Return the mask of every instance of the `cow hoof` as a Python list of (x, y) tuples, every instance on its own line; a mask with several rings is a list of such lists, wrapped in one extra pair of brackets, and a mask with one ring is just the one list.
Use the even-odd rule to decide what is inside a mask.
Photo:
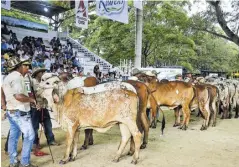
[(152, 129), (156, 129), (156, 125), (154, 125), (153, 124)]
[(203, 126), (199, 129), (202, 131), (207, 129), (207, 127)]
[(213, 122), (212, 127), (216, 127), (216, 123), (214, 123)]
[(231, 113), (230, 115), (229, 113), (228, 119), (231, 119), (232, 117)]
[(131, 156), (135, 153), (133, 151), (129, 151), (127, 155)]
[(145, 149), (146, 148), (146, 144), (142, 144), (140, 147), (140, 149)]
[(82, 145), (80, 149), (81, 150), (86, 150), (87, 148), (87, 146), (83, 145)]
[(182, 130), (187, 130), (187, 126), (185, 125), (183, 125), (178, 128)]
[(133, 160), (132, 159), (131, 164), (135, 164), (136, 165), (137, 164), (137, 160)]
[(180, 126), (180, 124), (178, 123), (176, 123), (172, 126), (175, 127)]
[(61, 160), (60, 160), (59, 164), (61, 164), (62, 165), (67, 163), (67, 161)]
[(115, 158), (111, 161), (117, 163), (119, 162), (119, 158)]
[(88, 145), (93, 145), (94, 144), (93, 141), (88, 143), (90, 144)]
[(75, 157), (73, 158), (74, 157), (70, 157), (69, 160), (70, 162), (75, 161)]
[(238, 118), (239, 116), (237, 115), (236, 114), (234, 118)]

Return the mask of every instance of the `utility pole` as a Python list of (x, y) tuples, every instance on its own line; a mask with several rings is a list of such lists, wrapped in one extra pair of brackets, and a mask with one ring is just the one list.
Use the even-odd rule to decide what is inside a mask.
[(136, 30), (135, 47), (135, 59), (134, 68), (139, 68), (137, 69), (141, 68), (141, 64), (142, 50), (142, 37), (143, 21), (143, 10), (141, 10), (137, 8), (136, 9)]

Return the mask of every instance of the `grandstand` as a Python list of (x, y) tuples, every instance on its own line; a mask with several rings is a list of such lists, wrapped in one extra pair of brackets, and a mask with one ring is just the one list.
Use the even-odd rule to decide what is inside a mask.
[[(77, 53), (76, 56), (77, 60), (79, 60), (80, 64), (83, 68), (84, 70), (84, 74), (89, 74), (93, 75), (93, 69), (96, 64), (99, 64), (101, 72), (106, 74), (112, 66), (111, 64), (102, 58), (90, 51), (85, 47), (81, 45), (78, 41), (70, 37), (68, 33), (66, 32), (61, 32), (48, 30), (44, 32), (42, 31), (37, 31), (33, 29), (30, 29), (22, 28), (22, 26), (15, 26), (12, 24), (7, 24), (7, 27), (10, 32), (10, 30), (14, 33), (15, 33), (18, 40), (20, 42), (26, 37), (28, 36), (42, 39), (45, 46), (51, 50), (51, 48), (50, 41), (55, 37), (60, 39), (60, 43), (64, 46), (65, 45), (67, 40), (71, 42), (72, 44), (72, 48), (74, 55)], [(20, 10), (28, 11), (28, 12), (40, 15), (45, 15), (45, 13), (40, 11), (41, 10), (37, 10), (37, 13), (34, 13), (37, 8), (37, 6), (42, 5), (49, 5), (46, 7), (50, 8), (54, 8), (53, 12), (51, 13), (48, 12), (48, 17), (50, 17), (56, 14), (67, 10), (62, 8), (57, 7), (52, 4), (47, 4), (44, 2), (39, 2), (33, 1), (29, 4), (28, 2), (28, 6), (27, 10), (26, 7), (23, 8), (22, 3), (14, 2), (13, 7)], [(2, 34), (2, 37), (6, 39), (6, 41), (9, 41), (10, 37), (10, 35), (6, 35)], [(10, 23), (3, 19), (10, 19), (7, 17), (2, 17), (2, 21), (6, 22), (4, 23)], [(27, 21), (26, 26), (28, 26), (27, 24), (32, 24), (34, 28), (34, 23), (28, 22)], [(16, 21), (11, 18), (11, 22), (16, 23)]]

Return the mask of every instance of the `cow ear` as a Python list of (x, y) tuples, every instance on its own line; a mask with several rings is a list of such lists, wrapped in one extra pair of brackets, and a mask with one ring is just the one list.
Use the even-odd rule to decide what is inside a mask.
[(60, 100), (58, 95), (56, 94), (54, 94), (53, 97), (54, 103), (58, 103)]

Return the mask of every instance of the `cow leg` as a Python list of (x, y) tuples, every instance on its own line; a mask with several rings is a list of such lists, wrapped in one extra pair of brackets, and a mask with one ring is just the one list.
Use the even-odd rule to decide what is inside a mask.
[(93, 139), (93, 129), (90, 129), (89, 143), (89, 145), (93, 145), (94, 144)]
[(199, 106), (203, 116), (203, 120), (204, 118), (202, 126), (200, 130), (206, 130), (207, 129), (210, 115), (210, 111), (208, 105), (210, 104), (206, 103), (206, 105), (203, 101), (203, 103), (200, 103)]
[(81, 147), (80, 150), (86, 150), (89, 144), (90, 138), (90, 136), (93, 131), (92, 129), (86, 129), (84, 130), (85, 134), (85, 138), (84, 143)]
[(189, 127), (188, 126), (190, 118), (190, 113), (191, 113), (188, 105), (184, 104), (182, 107), (183, 115), (184, 113), (183, 123), (181, 127), (180, 128), (180, 129), (185, 130)]
[(142, 129), (143, 127), (144, 135), (143, 142), (141, 146), (140, 145), (140, 149), (145, 149), (148, 142), (149, 127), (149, 120), (148, 120), (146, 115), (144, 111), (142, 114), (141, 112)]
[(128, 128), (125, 124), (121, 124), (119, 125), (120, 129), (122, 138), (120, 144), (120, 145), (116, 154), (115, 159), (114, 157), (113, 162), (119, 162), (119, 159), (125, 147), (128, 142), (130, 137), (131, 137), (131, 134)]
[(131, 163), (136, 164), (137, 164), (139, 158), (139, 154), (141, 141), (141, 137), (142, 135), (137, 127), (136, 123), (129, 125), (128, 126), (130, 131), (132, 136), (133, 136), (133, 138), (135, 145), (135, 151), (133, 155), (133, 159)]
[(175, 127), (180, 126), (180, 109), (181, 108), (177, 107), (174, 109), (175, 119), (175, 124), (172, 126)]
[(239, 116), (239, 103), (237, 104), (236, 105), (236, 112), (235, 110), (236, 114), (235, 112), (235, 118), (238, 118)]
[(213, 101), (212, 105), (212, 109), (211, 113), (213, 113), (212, 117), (213, 119), (212, 127), (215, 127), (216, 125), (217, 117), (219, 106), (218, 107), (219, 103), (216, 101), (217, 100)]
[(128, 155), (132, 156), (134, 154), (135, 150), (135, 144), (133, 138), (133, 136), (131, 136), (130, 143), (130, 152), (129, 150)]
[(77, 155), (77, 144), (79, 140), (79, 131), (76, 131), (74, 136), (73, 145), (73, 149), (71, 155), (70, 153), (69, 161), (74, 161)]
[(66, 147), (67, 145), (66, 150), (64, 157), (60, 162), (60, 164), (64, 164), (67, 163), (68, 159), (69, 161), (70, 150), (71, 152), (71, 147), (73, 140), (74, 136), (75, 138), (75, 133), (77, 129), (78, 125), (73, 125), (75, 126), (70, 126), (69, 125), (68, 130), (66, 134), (67, 134), (66, 139), (67, 137), (66, 142)]
[(222, 119), (226, 119), (227, 118), (228, 108), (224, 106), (222, 106), (222, 111), (223, 109), (222, 114), (221, 120)]
[(229, 119), (233, 118), (232, 117), (233, 105), (231, 102), (229, 105), (229, 111), (227, 117)]

